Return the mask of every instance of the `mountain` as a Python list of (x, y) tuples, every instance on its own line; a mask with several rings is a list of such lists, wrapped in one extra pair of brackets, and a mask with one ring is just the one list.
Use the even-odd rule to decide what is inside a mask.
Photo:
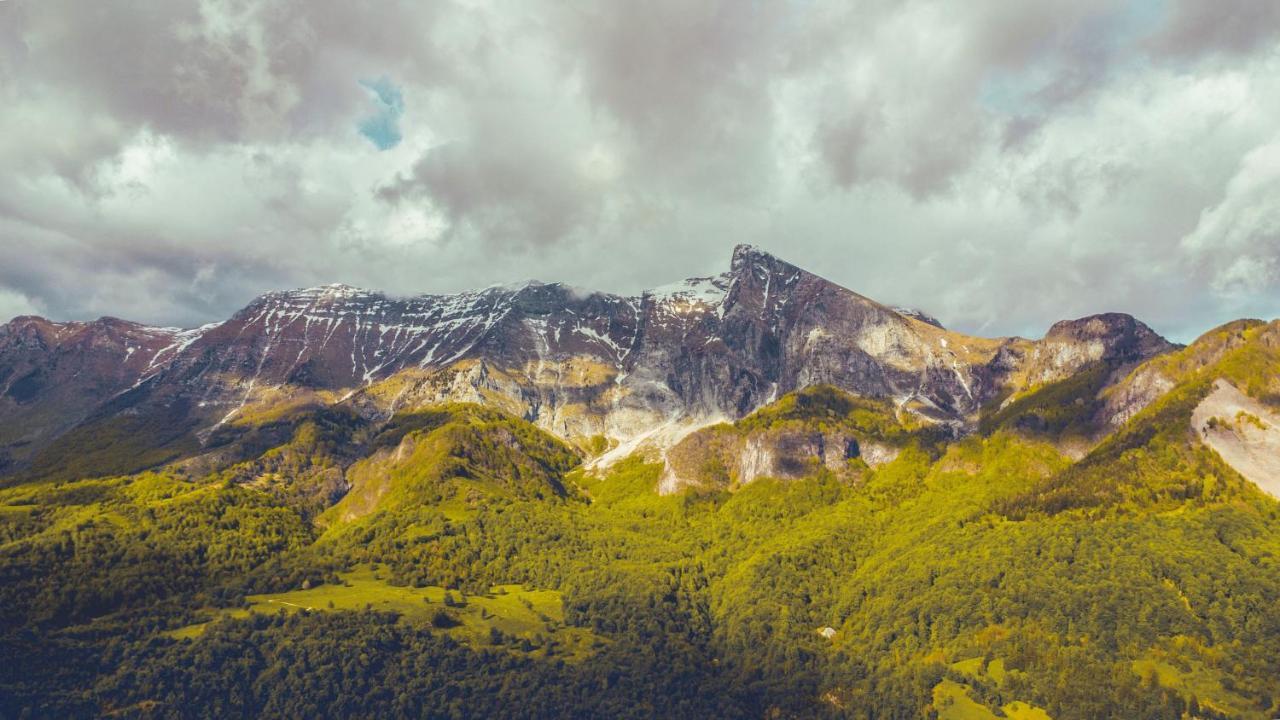
[[(564, 285), (534, 283), (462, 293), (401, 298), (339, 285), (264, 294), (223, 323), (185, 331), (149, 328), (106, 319), (84, 325), (19, 318), (0, 329), (0, 426), (24, 428), (0, 447), (13, 469), (30, 466), (38, 473), (56, 472), (59, 457), (98, 453), (121, 424), (136, 430), (142, 418), (164, 418), (156, 445), (169, 450), (141, 456), (162, 461), (210, 442), (214, 434), (281, 407), (346, 403), (368, 417), (389, 417), (399, 411), (455, 400), (494, 404), (580, 446), (597, 435), (614, 449), (604, 464), (645, 446), (665, 449), (699, 426), (740, 418), (796, 389), (829, 384), (863, 397), (881, 399), (961, 435), (975, 428), (980, 410), (998, 396), (1071, 375), (1089, 364), (1133, 364), (1173, 348), (1141, 322), (1116, 313), (1057, 323), (1041, 341), (977, 338), (947, 331), (926, 317), (895, 311), (752, 247), (736, 247), (726, 274), (695, 278), (630, 297), (579, 291)], [(141, 468), (136, 451), (121, 466), (114, 458), (98, 457), (104, 472)], [(56, 381), (59, 371), (77, 379), (72, 385)]]
[(263, 295), (225, 322), (191, 330), (149, 328), (113, 319), (73, 324), (21, 317), (0, 330), (0, 433), (9, 463), (0, 473), (0, 657), (0, 717), (491, 717), (960, 718), (1274, 718), (1280, 711), (1280, 509), (1275, 451), (1280, 445), (1280, 321), (1237, 320), (1178, 347), (1127, 314), (1105, 314), (1055, 323), (1041, 339), (966, 337), (916, 312), (886, 307), (753, 248), (740, 246), (725, 273), (624, 297), (536, 283), (452, 295), (397, 298), (338, 285)]
[(85, 420), (100, 405), (167, 365), (198, 332), (167, 328), (155, 328), (106, 317), (96, 321), (56, 323), (38, 317), (19, 317), (0, 327), (0, 457), (0, 473), (28, 456), (36, 449)]

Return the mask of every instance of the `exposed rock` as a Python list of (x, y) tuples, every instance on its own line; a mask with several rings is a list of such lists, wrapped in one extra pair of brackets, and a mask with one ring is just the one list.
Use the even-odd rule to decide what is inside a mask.
[(1134, 364), (1178, 348), (1126, 313), (1108, 313), (1055, 323), (1043, 339), (1022, 348), (1009, 347), (1004, 350), (1014, 356), (1004, 358), (1005, 367), (1023, 376), (1023, 384), (1028, 387), (1063, 379), (1095, 364), (1104, 362), (1113, 365)]
[(1139, 366), (1131, 373), (1104, 391), (1105, 404), (1099, 419), (1100, 425), (1111, 428), (1121, 426), (1171, 389), (1182, 379), (1221, 360), (1226, 354), (1244, 346), (1249, 332), (1257, 332), (1257, 340), (1265, 346), (1280, 347), (1280, 322), (1265, 323), (1258, 320), (1236, 320), (1206, 332), (1187, 347)]
[[(856, 479), (864, 468), (890, 461), (898, 455), (898, 448), (872, 437), (870, 433), (855, 430), (849, 415), (829, 411), (840, 402), (839, 392), (831, 388), (833, 402), (825, 403), (822, 396), (807, 403), (808, 409), (760, 419), (758, 414), (737, 425), (719, 424), (693, 432), (671, 447), (664, 455), (665, 467), (659, 485), (659, 492), (669, 493), (690, 487), (704, 489), (735, 489), (763, 478), (793, 480), (807, 477), (824, 470), (846, 480)], [(909, 433), (895, 423), (894, 431), (904, 440)], [(807, 399), (803, 393), (796, 403)]]
[(1192, 427), (1201, 439), (1221, 456), (1226, 463), (1265, 492), (1280, 499), (1280, 414), (1274, 413), (1256, 400), (1245, 395), (1227, 381), (1218, 378), (1213, 390), (1196, 408), (1192, 417)]
[(1136, 370), (1131, 376), (1115, 386), (1111, 392), (1107, 394), (1102, 412), (1102, 425), (1112, 428), (1121, 426), (1175, 386), (1176, 382), (1156, 367), (1143, 367)]
[[(156, 328), (107, 317), (91, 322), (56, 322), (24, 315), (0, 327), (0, 459), (7, 453), (13, 461), (23, 460), (90, 415), (96, 407), (162, 368), (200, 331), (184, 331), (173, 328)], [(0, 474), (5, 471), (0, 461)]]
[[(561, 437), (578, 440), (604, 435), (616, 451), (668, 446), (698, 427), (743, 416), (793, 390), (827, 383), (864, 397), (893, 400), (901, 409), (961, 431), (972, 425), (978, 410), (1006, 385), (1063, 376), (1100, 357), (1143, 358), (1170, 345), (1127, 315), (1107, 315), (1056, 324), (1043, 341), (977, 338), (950, 332), (923, 319), (911, 318), (745, 244), (734, 249), (728, 273), (693, 279), (630, 297), (580, 291), (563, 285), (534, 283), (455, 294), (401, 298), (339, 285), (265, 294), (223, 323), (192, 331), (158, 330), (124, 323), (85, 334), (105, 338), (100, 355), (72, 349), (81, 345), (64, 339), (71, 327), (22, 318), (0, 330), (0, 421), (8, 434), (0, 438), (0, 451), (15, 451), (36, 437), (41, 445), (87, 418), (104, 423), (117, 416), (166, 414), (174, 426), (193, 427), (201, 443), (281, 405), (349, 403), (368, 418), (385, 418), (404, 410), (449, 400), (486, 403), (510, 411)], [(44, 376), (78, 378), (56, 392)]]

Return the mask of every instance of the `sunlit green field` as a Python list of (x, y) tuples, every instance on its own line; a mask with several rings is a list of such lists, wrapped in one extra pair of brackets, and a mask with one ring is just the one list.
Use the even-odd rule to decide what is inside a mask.
[(371, 610), (398, 613), (404, 622), (428, 625), (437, 631), (445, 631), (457, 640), (476, 646), (503, 646), (510, 650), (560, 657), (572, 662), (582, 661), (606, 640), (586, 629), (565, 626), (561, 595), (558, 591), (526, 589), (519, 585), (498, 585), (483, 595), (469, 595), (437, 586), (413, 587), (390, 585), (377, 567), (363, 567), (340, 575), (342, 584), (328, 584), (287, 592), (247, 596), (248, 608), (199, 610), (210, 619), (164, 633), (171, 638), (199, 640), (209, 623), (228, 617), (245, 617), (252, 613), (279, 613), (357, 611)]

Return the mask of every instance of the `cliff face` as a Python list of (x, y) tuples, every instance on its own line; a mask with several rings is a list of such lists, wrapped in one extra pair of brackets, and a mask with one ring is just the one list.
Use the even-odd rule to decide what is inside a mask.
[(538, 283), (456, 294), (397, 298), (341, 285), (265, 294), (223, 323), (189, 331), (150, 328), (114, 320), (60, 324), (23, 317), (0, 329), (0, 418), (8, 432), (0, 441), (17, 463), (80, 422), (108, 422), (118, 414), (181, 413), (203, 443), (219, 431), (254, 421), (285, 406), (348, 404), (367, 417), (388, 417), (398, 411), (449, 400), (475, 401), (501, 407), (569, 440), (604, 436), (619, 455), (647, 444), (668, 447), (690, 430), (718, 420), (735, 420), (795, 389), (826, 383), (861, 397), (887, 400), (902, 411), (964, 432), (980, 408), (1005, 388), (1061, 378), (1102, 359), (1142, 360), (1172, 347), (1143, 324), (1125, 315), (1104, 315), (1056, 324), (1043, 340), (987, 339), (952, 333), (920, 314), (895, 311), (750, 246), (737, 247), (725, 274), (690, 280), (627, 297)]

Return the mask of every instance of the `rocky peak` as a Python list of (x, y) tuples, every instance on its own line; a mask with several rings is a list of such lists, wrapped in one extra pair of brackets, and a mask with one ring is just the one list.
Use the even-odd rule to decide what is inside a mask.
[(1061, 321), (1052, 325), (1044, 339), (1044, 343), (1079, 344), (1094, 348), (1098, 359), (1125, 361), (1140, 360), (1172, 349), (1176, 347), (1147, 326), (1130, 315), (1122, 313), (1104, 313), (1071, 320)]
[(512, 298), (512, 305), (521, 312), (532, 315), (541, 316), (564, 310), (582, 297), (581, 293), (562, 283), (544, 283), (537, 281), (531, 281), (514, 291)]
[(0, 327), (0, 424), (9, 429), (10, 444), (0, 446), (0, 474), (5, 466), (23, 460), (46, 442), (91, 414), (100, 404), (134, 386), (171, 356), (181, 332), (173, 328), (157, 328), (109, 317), (87, 322), (56, 322), (33, 316), (22, 316)]
[(1172, 350), (1177, 347), (1131, 316), (1123, 313), (1107, 313), (1054, 323), (1042, 340), (1013, 343), (1005, 347), (995, 364), (1015, 372), (1019, 367), (1026, 386), (1061, 380), (1087, 367), (1101, 362), (1116, 365), (1131, 365)]
[(257, 297), (236, 315), (239, 316), (260, 311), (264, 309), (274, 309), (281, 312), (310, 309), (327, 309), (339, 311), (363, 307), (386, 297), (380, 293), (340, 284), (329, 285), (289, 290), (268, 292)]
[(795, 284), (801, 277), (817, 277), (752, 245), (740, 244), (735, 247), (732, 255), (728, 277), (731, 286), (740, 295), (748, 297), (762, 294), (766, 300), (770, 293), (776, 293)]
[(102, 349), (117, 349), (121, 352), (156, 350), (181, 331), (176, 328), (164, 328), (149, 326), (108, 316), (92, 321), (80, 321), (58, 322), (37, 316), (20, 316), (0, 327), (0, 346), (23, 342), (37, 342), (48, 350), (71, 347), (96, 347)]
[(0, 327), (0, 344), (9, 345), (20, 343), (27, 344), (31, 343), (40, 344), (56, 341), (56, 337), (63, 328), (60, 324), (52, 322), (40, 316), (27, 315), (15, 317), (9, 322)]
[(752, 267), (760, 265), (765, 266), (774, 266), (779, 264), (793, 268), (795, 267), (779, 259), (756, 246), (748, 244), (737, 244), (732, 251), (729, 274), (738, 276)]

